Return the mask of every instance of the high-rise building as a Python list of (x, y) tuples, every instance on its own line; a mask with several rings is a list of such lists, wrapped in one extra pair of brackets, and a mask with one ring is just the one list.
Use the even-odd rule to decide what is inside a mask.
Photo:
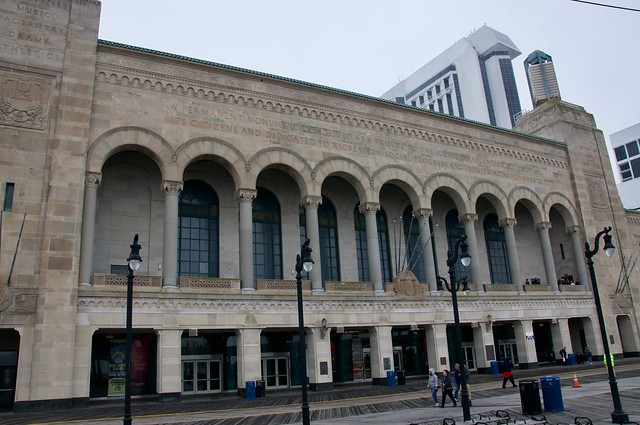
[(614, 167), (618, 189), (623, 205), (626, 209), (640, 209), (640, 170), (640, 123), (619, 131), (610, 135), (610, 143), (613, 150), (617, 167)]
[(400, 103), (506, 128), (512, 128), (515, 122), (515, 116), (522, 111), (511, 61), (522, 53), (508, 36), (485, 25), (457, 42), (421, 68), (383, 94), (382, 98)]

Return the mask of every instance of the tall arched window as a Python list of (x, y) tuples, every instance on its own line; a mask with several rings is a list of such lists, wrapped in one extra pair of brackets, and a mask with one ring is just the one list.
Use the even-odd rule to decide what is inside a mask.
[(320, 239), (320, 254), (322, 258), (322, 277), (324, 281), (341, 281), (338, 243), (337, 222), (336, 211), (331, 201), (327, 198), (323, 196), (323, 202), (318, 208), (318, 215)]
[(197, 180), (187, 180), (179, 199), (178, 272), (179, 276), (219, 277), (219, 203), (217, 194), (208, 184)]
[(410, 269), (421, 283), (426, 281), (424, 269), (424, 265), (422, 255), (424, 247), (421, 245), (420, 236), (421, 231), (431, 233), (426, 223), (419, 220), (415, 219), (412, 213), (412, 206), (410, 205), (403, 211), (404, 242), (404, 246), (403, 250), (406, 254), (400, 260), (399, 270)]
[[(446, 232), (447, 236), (448, 248), (453, 254), (457, 240), (465, 234), (464, 225), (458, 221), (458, 209), (453, 209), (448, 212), (445, 219)], [(469, 267), (463, 266), (461, 262), (457, 261), (454, 268), (456, 279), (461, 279), (466, 276), (469, 281), (471, 277)]]
[[(356, 244), (358, 271), (359, 281), (369, 281), (370, 277), (368, 261), (368, 249), (366, 235), (366, 228), (365, 215), (360, 212), (359, 202), (354, 209), (354, 224), (356, 240)], [(381, 266), (382, 278), (384, 282), (392, 282), (391, 267), (387, 217), (382, 208), (376, 212), (377, 229), (378, 233), (379, 251)]]
[(484, 220), (483, 225), (490, 271), (491, 282), (495, 284), (500, 283), (511, 283), (505, 238), (503, 230), (499, 225), (497, 215), (493, 214), (488, 214)]
[(266, 189), (262, 188), (258, 188), (256, 199), (253, 202), (253, 241), (254, 275), (255, 279), (282, 279), (281, 223), (280, 210), (279, 202), (273, 193)]

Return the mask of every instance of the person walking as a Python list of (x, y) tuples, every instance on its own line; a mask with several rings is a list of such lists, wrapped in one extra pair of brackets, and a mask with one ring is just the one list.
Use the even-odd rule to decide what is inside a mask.
[(438, 394), (439, 380), (437, 374), (435, 373), (435, 369), (431, 368), (430, 367), (429, 372), (428, 382), (427, 386), (430, 391), (435, 404), (434, 406), (439, 406), (437, 392)]
[(560, 355), (562, 359), (562, 364), (565, 365), (566, 365), (567, 359), (567, 354), (566, 347), (563, 347), (559, 352)]
[(453, 383), (450, 374), (449, 370), (445, 369), (444, 368), (443, 372), (443, 380), (442, 378), (443, 385), (442, 398), (440, 406), (441, 408), (445, 408), (444, 407), (447, 395), (452, 400), (454, 408), (457, 404), (457, 403), (453, 396)]
[(503, 375), (503, 381), (502, 388), (504, 389), (506, 386), (507, 380), (511, 382), (513, 387), (516, 387), (512, 372), (513, 366), (512, 360), (508, 358), (502, 363)]

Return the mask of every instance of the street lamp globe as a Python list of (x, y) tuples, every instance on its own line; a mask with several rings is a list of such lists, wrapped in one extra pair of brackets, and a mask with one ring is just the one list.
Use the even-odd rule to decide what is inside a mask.
[(604, 240), (605, 244), (603, 249), (605, 253), (608, 257), (610, 257), (614, 254), (615, 248), (611, 241), (612, 240), (612, 236), (608, 233), (604, 235)]

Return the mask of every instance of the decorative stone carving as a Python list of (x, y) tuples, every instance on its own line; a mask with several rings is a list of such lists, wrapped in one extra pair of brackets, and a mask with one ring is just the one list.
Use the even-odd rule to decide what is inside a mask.
[(5, 286), (0, 286), (0, 312), (5, 310), (9, 308), (12, 302), (12, 296), (13, 298), (12, 292), (10, 288)]
[(424, 295), (424, 290), (422, 286), (419, 282), (415, 275), (409, 270), (400, 271), (394, 280), (393, 289), (395, 295), (417, 297)]
[(322, 204), (322, 197), (320, 196), (306, 195), (300, 202), (302, 207), (310, 207), (316, 209)]
[(45, 130), (47, 126), (52, 88), (52, 79), (33, 74), (23, 73), (15, 73), (1, 69), (0, 74), (0, 125), (4, 125), (39, 130)]
[(237, 190), (236, 195), (236, 200), (240, 201), (241, 202), (251, 202), (256, 198), (257, 194), (257, 190), (253, 189), (250, 189), (242, 188)]
[(513, 218), (506, 218), (499, 221), (499, 226), (502, 227), (513, 227), (517, 225), (517, 219)]
[(544, 230), (549, 230), (553, 227), (552, 226), (550, 222), (540, 222), (535, 224), (535, 228), (537, 231)]
[(427, 219), (431, 217), (433, 213), (432, 209), (426, 208), (421, 208), (413, 211), (413, 216), (418, 219)]
[(183, 182), (177, 181), (168, 181), (168, 180), (163, 182), (163, 185), (162, 190), (164, 194), (173, 195), (179, 195), (183, 188), (184, 187)]
[(607, 196), (603, 181), (601, 178), (591, 177), (587, 177), (587, 186), (589, 193), (592, 207), (597, 208), (608, 208)]
[(98, 173), (88, 172), (85, 177), (85, 186), (88, 187), (93, 188), (97, 188), (101, 182), (101, 178), (102, 174)]
[(363, 214), (375, 214), (380, 208), (380, 204), (378, 203), (371, 202), (367, 202), (359, 205), (359, 211)]

